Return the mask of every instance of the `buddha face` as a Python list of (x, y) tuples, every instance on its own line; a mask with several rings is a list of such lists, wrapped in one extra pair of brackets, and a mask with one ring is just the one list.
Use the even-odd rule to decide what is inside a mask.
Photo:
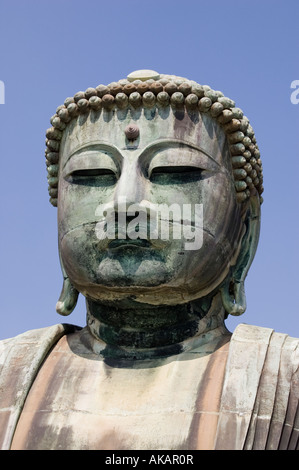
[(125, 298), (133, 298), (140, 302), (155, 304), (174, 304), (183, 303), (206, 295), (214, 289), (225, 279), (231, 265), (235, 263), (240, 247), (244, 226), (241, 206), (236, 200), (229, 153), (224, 133), (215, 121), (208, 116), (192, 115), (167, 108), (162, 110), (103, 112), (78, 117), (70, 123), (64, 133), (60, 152), (58, 211), (59, 245), (62, 262), (73, 285), (84, 295), (95, 300), (115, 300)]

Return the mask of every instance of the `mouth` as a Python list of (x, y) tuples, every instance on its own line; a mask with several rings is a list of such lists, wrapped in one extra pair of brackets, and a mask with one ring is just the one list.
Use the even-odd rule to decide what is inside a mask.
[(128, 238), (124, 239), (115, 239), (110, 242), (109, 241), (108, 247), (109, 249), (128, 248), (143, 248), (147, 249), (151, 248), (151, 244), (148, 240), (144, 239), (133, 239)]

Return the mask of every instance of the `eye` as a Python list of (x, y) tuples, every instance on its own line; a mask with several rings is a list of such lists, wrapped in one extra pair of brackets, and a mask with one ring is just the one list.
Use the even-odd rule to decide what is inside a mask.
[(87, 169), (75, 170), (67, 177), (68, 181), (74, 184), (84, 185), (89, 186), (108, 186), (116, 184), (117, 177), (114, 171), (110, 169), (106, 168), (98, 168), (96, 169)]
[(162, 184), (182, 184), (191, 182), (195, 182), (201, 179), (202, 177), (203, 170), (197, 167), (191, 166), (162, 166), (158, 167), (154, 167), (151, 172), (150, 179), (153, 183)]

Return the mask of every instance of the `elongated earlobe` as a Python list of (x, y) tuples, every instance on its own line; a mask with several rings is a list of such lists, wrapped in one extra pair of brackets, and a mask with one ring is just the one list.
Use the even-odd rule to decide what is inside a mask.
[(57, 313), (62, 314), (60, 315), (66, 316), (70, 314), (74, 309), (77, 303), (77, 301), (79, 293), (72, 285), (68, 277), (65, 277), (63, 283), (63, 287), (58, 301), (56, 305), (56, 309)]
[(63, 277), (63, 285), (61, 293), (58, 301), (56, 304), (56, 311), (61, 315), (66, 316), (70, 314), (74, 309), (77, 303), (79, 293), (74, 287), (71, 283), (65, 270), (59, 250), (59, 255), (60, 261)]
[(243, 314), (246, 309), (246, 298), (244, 285), (244, 281), (237, 281), (233, 280), (229, 283), (226, 283), (221, 289), (222, 301), (226, 312), (234, 316), (238, 316)]
[(249, 209), (245, 222), (246, 230), (242, 240), (241, 248), (236, 265), (231, 268), (231, 271), (226, 280), (221, 287), (220, 290), (222, 297), (223, 305), (227, 313), (236, 316), (243, 314), (246, 309), (246, 298), (244, 284), (248, 271), (255, 255), (259, 237), (260, 223), (260, 205), (258, 197), (251, 197)]

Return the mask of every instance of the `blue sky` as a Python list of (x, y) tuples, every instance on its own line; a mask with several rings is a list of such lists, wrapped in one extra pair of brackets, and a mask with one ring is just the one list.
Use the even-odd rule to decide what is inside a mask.
[(265, 187), (260, 244), (246, 282), (247, 310), (243, 316), (230, 319), (227, 324), (231, 330), (240, 322), (270, 327), (299, 338), (298, 210), (299, 140), (299, 106), (291, 103), (291, 82), (299, 79), (298, 59), (299, 43), (298, 22), (299, 0), (213, 0), (158, 1), (115, 0), (111, 2), (90, 0), (0, 0), (0, 79), (5, 85), (5, 104), (0, 104), (1, 208), (0, 339), (16, 335), (24, 331), (65, 321), (85, 326), (85, 305), (82, 297), (75, 311), (67, 319), (58, 315), (55, 310), (62, 283), (57, 246), (56, 211), (48, 202), (46, 174), (44, 155), (45, 130), (50, 126), (49, 119), (65, 98), (89, 87), (108, 83), (125, 77), (134, 70), (145, 68), (186, 77), (221, 91), (236, 102), (250, 120), (256, 135), (263, 163)]

